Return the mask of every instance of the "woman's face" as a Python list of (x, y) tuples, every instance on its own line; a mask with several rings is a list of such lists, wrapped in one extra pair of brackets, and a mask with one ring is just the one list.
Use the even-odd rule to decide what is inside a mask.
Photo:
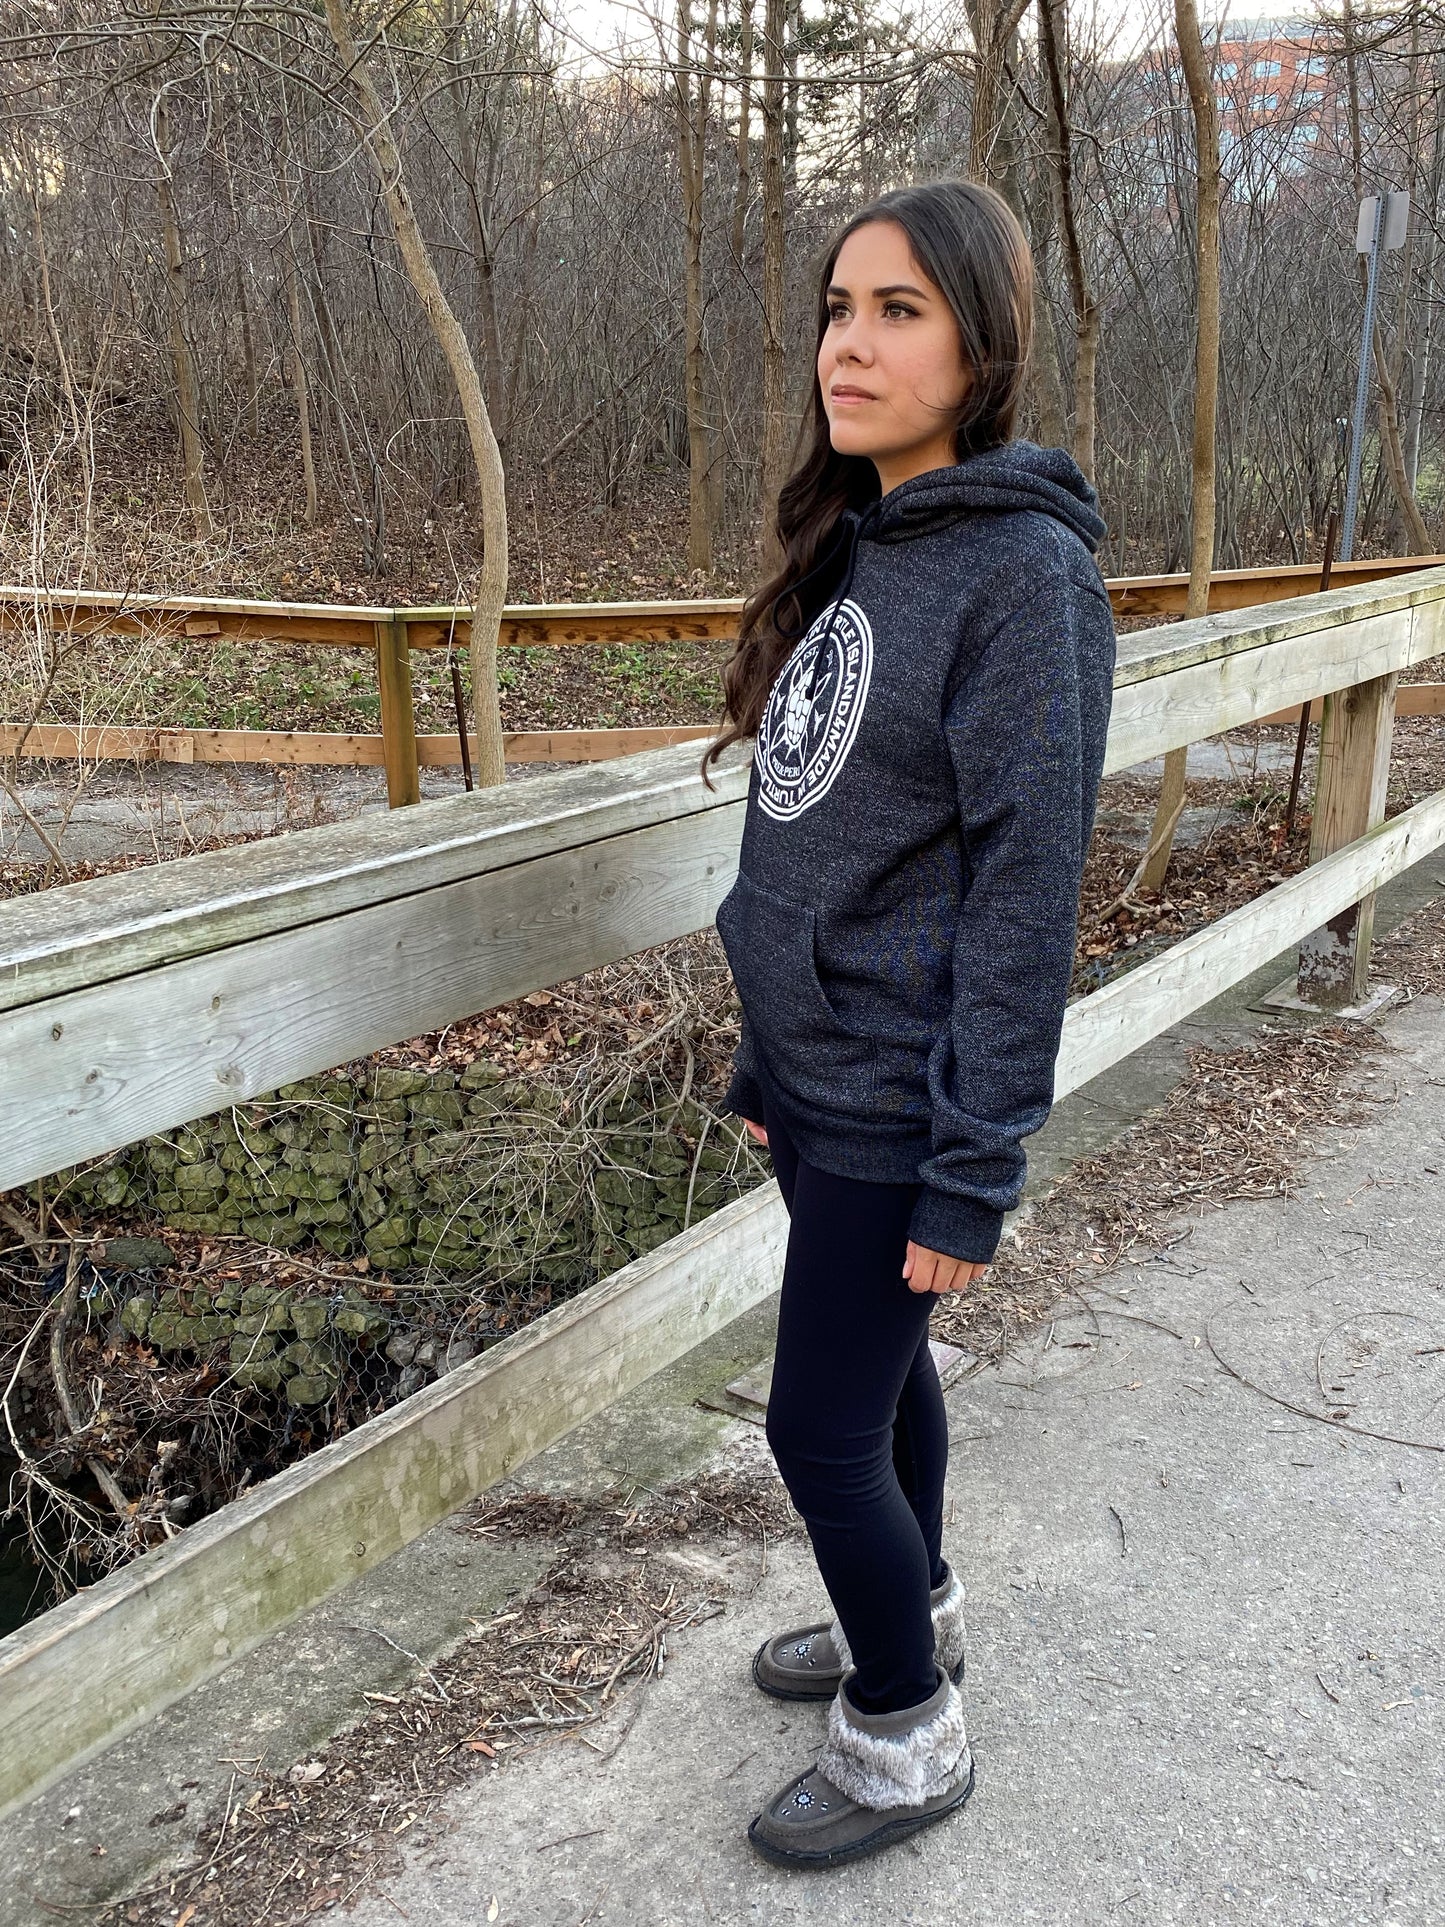
[(828, 291), (830, 319), (819, 349), (817, 375), (833, 448), (839, 453), (872, 459), (884, 493), (911, 477), (955, 462), (953, 416), (969, 386), (957, 325), (946, 299), (913, 259), (905, 230), (893, 220), (872, 220), (850, 234), (840, 249)]

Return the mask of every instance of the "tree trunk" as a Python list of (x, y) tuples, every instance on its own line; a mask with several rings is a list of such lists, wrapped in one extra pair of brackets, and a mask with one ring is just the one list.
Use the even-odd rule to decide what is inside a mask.
[[(1383, 464), (1406, 528), (1406, 534), (1412, 553), (1428, 553), (1431, 544), (1415, 495), (1401, 442), (1395, 384), (1377, 320), (1370, 346), (1379, 383), (1378, 413)], [(1341, 20), (1347, 81), (1347, 117), (1351, 148), (1352, 170), (1357, 201), (1363, 198), (1363, 164), (1359, 76), (1353, 0), (1342, 0)], [(1368, 272), (1368, 256), (1358, 256), (1362, 285)]]
[(1096, 376), (1100, 323), (1099, 311), (1088, 278), (1078, 227), (1073, 176), (1073, 156), (1064, 68), (1065, 0), (1039, 0), (1040, 42), (1047, 76), (1054, 135), (1052, 158), (1056, 202), (1075, 323), (1074, 414), (1073, 455), (1089, 482), (1094, 482), (1096, 458)]
[(171, 151), (168, 104), (163, 88), (155, 100), (152, 117), (152, 133), (159, 166), (157, 189), (162, 224), (171, 353), (176, 390), (179, 435), (182, 453), (185, 497), (200, 533), (213, 534), (215, 525), (206, 494), (204, 476), (204, 446), (200, 424), (200, 390), (195, 361), (187, 327), (189, 316), (189, 287), (180, 222), (173, 191), (170, 157)]
[(709, 418), (707, 372), (703, 339), (703, 283), (702, 266), (706, 137), (718, 2), (711, 0), (703, 61), (694, 78), (691, 0), (677, 0), (678, 59), (674, 83), (684, 220), (685, 394), (689, 450), (689, 518), (688, 569), (706, 573), (712, 568), (712, 526), (714, 502), (711, 473), (717, 433)]
[(259, 388), (254, 320), (234, 175), (230, 160), (227, 138), (224, 133), (219, 144), (235, 243), (235, 266), (241, 323), (244, 367), (251, 436), (259, 440), (260, 430)]
[(304, 521), (307, 527), (313, 526), (317, 518), (318, 499), (310, 414), (309, 386), (304, 347), (293, 227), (287, 232), (287, 251), (283, 263), (288, 319), (291, 335), (291, 373), (293, 393), (296, 401), (305, 498)]
[(732, 215), (731, 248), (735, 263), (741, 268), (744, 259), (746, 214), (751, 185), (750, 124), (754, 41), (753, 0), (740, 0), (740, 55), (738, 129), (736, 143), (736, 160), (737, 178)]
[(974, 47), (974, 77), (969, 139), (968, 173), (972, 179), (1001, 189), (1007, 173), (1006, 154), (999, 151), (1004, 117), (1005, 67), (1009, 48), (1027, 5), (1027, 0), (968, 0), (967, 11)]
[(304, 521), (307, 527), (313, 526), (317, 517), (318, 495), (311, 418), (310, 385), (307, 367), (299, 289), (299, 271), (296, 227), (301, 216), (299, 195), (293, 193), (290, 118), (284, 87), (281, 94), (281, 147), (282, 179), (290, 209), (282, 268), (290, 341), (289, 364), (292, 390), (296, 403), (305, 500)]
[(763, 523), (762, 567), (770, 575), (782, 562), (782, 549), (776, 525), (777, 497), (784, 480), (789, 450), (785, 373), (785, 156), (783, 46), (787, 0), (765, 0), (762, 176), (763, 273), (762, 278), (762, 436), (758, 494)]
[[(1196, 220), (1197, 312), (1191, 489), (1190, 577), (1185, 618), (1207, 614), (1215, 535), (1216, 452), (1215, 444), (1219, 378), (1220, 318), (1220, 171), (1218, 117), (1212, 61), (1203, 44), (1195, 0), (1175, 0), (1176, 35), (1192, 108), (1196, 141)], [(1142, 886), (1153, 891), (1163, 887), (1172, 848), (1173, 833), (1184, 799), (1188, 745), (1168, 753)]]
[(482, 788), (503, 783), (505, 772), (497, 677), (497, 643), (508, 578), (508, 537), (504, 471), (474, 359), (464, 332), (443, 291), (411, 204), (389, 114), (384, 111), (365, 61), (357, 48), (342, 0), (325, 0), (328, 24), (360, 108), (359, 129), (371, 157), (404, 267), (450, 368), (465, 421), (481, 492), (483, 559), (471, 626), (471, 656), (473, 703), (478, 741), (476, 780)]

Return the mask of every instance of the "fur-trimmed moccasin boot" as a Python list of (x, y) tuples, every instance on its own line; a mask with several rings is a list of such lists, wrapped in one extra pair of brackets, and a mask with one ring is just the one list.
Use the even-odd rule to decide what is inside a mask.
[(920, 1706), (882, 1714), (865, 1714), (853, 1707), (841, 1687), (830, 1708), (827, 1739), (815, 1766), (788, 1783), (750, 1824), (748, 1839), (763, 1856), (781, 1865), (824, 1866), (871, 1854), (933, 1823), (964, 1804), (973, 1790), (974, 1772), (959, 1689), (939, 1667), (936, 1693)]
[[(780, 1634), (762, 1644), (753, 1660), (753, 1677), (760, 1688), (771, 1696), (787, 1700), (830, 1699), (852, 1666), (851, 1652), (840, 1624), (835, 1618)], [(962, 1685), (965, 1672), (965, 1587), (950, 1567), (940, 1585), (930, 1593), (936, 1660), (956, 1685)]]

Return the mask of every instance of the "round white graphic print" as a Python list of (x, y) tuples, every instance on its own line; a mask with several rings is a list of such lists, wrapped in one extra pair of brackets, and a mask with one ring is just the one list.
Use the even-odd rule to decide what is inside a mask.
[[(848, 598), (823, 610), (802, 637), (772, 688), (759, 731), (756, 753), (760, 808), (775, 820), (793, 819), (821, 798), (835, 780), (853, 746), (865, 706), (873, 664), (874, 644), (868, 619), (857, 603)], [(831, 617), (832, 629), (823, 661), (818, 656)]]

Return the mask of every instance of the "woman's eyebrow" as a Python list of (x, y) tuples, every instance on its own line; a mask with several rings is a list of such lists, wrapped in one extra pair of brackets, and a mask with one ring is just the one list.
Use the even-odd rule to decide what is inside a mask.
[[(926, 291), (911, 284), (894, 284), (873, 290), (874, 298), (880, 300), (896, 294), (907, 294), (923, 299), (929, 299)], [(848, 298), (849, 290), (835, 282), (828, 287), (827, 294), (829, 298), (837, 297)]]

